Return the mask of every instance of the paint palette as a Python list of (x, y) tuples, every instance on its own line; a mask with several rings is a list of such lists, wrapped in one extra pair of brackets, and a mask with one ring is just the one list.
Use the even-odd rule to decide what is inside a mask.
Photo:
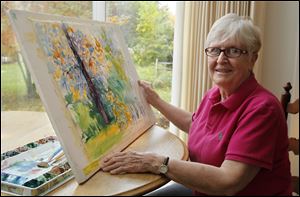
[(48, 167), (42, 168), (37, 165), (40, 162), (45, 160), (51, 156), (55, 151), (61, 147), (59, 142), (56, 137), (50, 136), (34, 142), (29, 143), (23, 146), (7, 152), (1, 154), (1, 192), (13, 195), (25, 195), (29, 196), (44, 195), (49, 192), (70, 180), (74, 177), (69, 164), (65, 158), (58, 160), (52, 164)]

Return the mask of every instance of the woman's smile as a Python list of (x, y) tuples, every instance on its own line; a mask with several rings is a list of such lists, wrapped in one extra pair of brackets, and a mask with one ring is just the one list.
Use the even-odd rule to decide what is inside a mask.
[(217, 74), (228, 74), (232, 72), (233, 70), (229, 68), (216, 68), (215, 71)]

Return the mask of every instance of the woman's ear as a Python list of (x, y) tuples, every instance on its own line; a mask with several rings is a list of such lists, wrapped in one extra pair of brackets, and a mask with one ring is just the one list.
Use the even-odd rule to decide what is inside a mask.
[(254, 65), (258, 58), (258, 54), (257, 53), (253, 53), (251, 57), (251, 61), (253, 64)]

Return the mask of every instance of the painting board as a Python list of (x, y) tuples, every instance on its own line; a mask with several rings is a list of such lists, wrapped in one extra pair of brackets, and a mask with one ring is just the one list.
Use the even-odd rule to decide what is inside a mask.
[(76, 180), (80, 183), (84, 182), (101, 168), (101, 159), (106, 155), (112, 152), (121, 151), (155, 123), (155, 118), (151, 108), (144, 98), (143, 93), (137, 82), (138, 76), (123, 38), (120, 29), (117, 25), (97, 21), (61, 16), (36, 13), (18, 10), (9, 10), (9, 16), (17, 37), (23, 57), (34, 81), (50, 120), (63, 148)]

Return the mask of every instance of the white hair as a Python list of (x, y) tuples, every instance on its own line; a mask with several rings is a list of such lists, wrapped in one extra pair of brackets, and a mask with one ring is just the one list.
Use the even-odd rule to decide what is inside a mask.
[(239, 43), (243, 46), (251, 53), (256, 53), (261, 49), (261, 44), (260, 31), (258, 27), (254, 25), (251, 19), (243, 17), (241, 17), (236, 14), (231, 13), (227, 14), (216, 21), (213, 25), (208, 35), (206, 40), (205, 47), (209, 47), (212, 42), (219, 42), (221, 43), (227, 40), (232, 39)]

